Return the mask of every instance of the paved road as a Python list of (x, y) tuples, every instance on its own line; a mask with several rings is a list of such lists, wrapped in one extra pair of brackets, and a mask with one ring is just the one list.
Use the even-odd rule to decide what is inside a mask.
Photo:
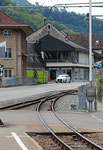
[(4, 88), (0, 88), (0, 101), (8, 99), (12, 99), (22, 97), (30, 96), (36, 94), (40, 94), (45, 92), (61, 90), (65, 90), (69, 89), (76, 88), (81, 85), (83, 84), (87, 84), (84, 82), (73, 82), (69, 83), (51, 83), (39, 85), (33, 86), (24, 86), (12, 87)]

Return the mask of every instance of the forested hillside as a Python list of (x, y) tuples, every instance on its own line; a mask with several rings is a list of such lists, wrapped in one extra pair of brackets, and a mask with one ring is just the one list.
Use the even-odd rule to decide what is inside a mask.
[(10, 0), (13, 2), (17, 4), (18, 5), (23, 5), (21, 6), (25, 5), (24, 6), (30, 5), (29, 6), (33, 5), (26, 0)]
[[(61, 30), (68, 34), (77, 33), (81, 33), (83, 34), (88, 33), (89, 29), (88, 22), (85, 22), (85, 18), (86, 16), (84, 13), (83, 15), (77, 14), (73, 12), (67, 12), (65, 9), (59, 10), (56, 8), (48, 9), (50, 8), (30, 8), (32, 9), (24, 8), (9, 8), (7, 9), (3, 8), (3, 12), (4, 11), (9, 15), (16, 19), (17, 20), (27, 23), (31, 26), (34, 30), (35, 31), (43, 25), (44, 21), (44, 17), (48, 18), (47, 19), (47, 21), (51, 22), (58, 30)], [(98, 19), (94, 18), (93, 19), (93, 33), (95, 33), (103, 38), (103, 20)], [(0, 5), (16, 5), (14, 4), (23, 5), (28, 5), (30, 6), (29, 2), (26, 0), (0, 0)], [(13, 3), (14, 2), (16, 3)]]
[[(65, 9), (59, 10), (58, 9), (50, 10), (43, 9), (42, 12), (42, 13), (44, 16), (49, 18), (49, 19), (54, 21), (54, 20), (60, 23), (64, 24), (69, 28), (74, 31), (78, 33), (80, 33), (84, 34), (89, 32), (89, 22), (87, 22), (85, 21), (86, 17), (86, 14), (78, 14), (74, 12), (67, 12)], [(98, 19), (94, 17), (92, 17), (92, 21), (93, 27), (92, 25), (93, 29), (93, 33), (95, 33), (102, 37), (103, 37), (103, 20)]]
[[(45, 18), (40, 12), (40, 11), (34, 9), (26, 8), (2, 8), (2, 10), (12, 17), (19, 21), (29, 24), (34, 30), (35, 31), (42, 26), (43, 26), (44, 22), (44, 18)], [(58, 23), (59, 22), (54, 21), (50, 22), (59, 30), (61, 30), (69, 34), (75, 33), (75, 32), (69, 29), (66, 25)], [(1, 4), (0, 2), (1, 7), (3, 5), (15, 6), (15, 3), (11, 2), (11, 0), (0, 0)], [(48, 21), (50, 21), (49, 19)]]
[(0, 6), (3, 6), (12, 4), (11, 0), (0, 0)]

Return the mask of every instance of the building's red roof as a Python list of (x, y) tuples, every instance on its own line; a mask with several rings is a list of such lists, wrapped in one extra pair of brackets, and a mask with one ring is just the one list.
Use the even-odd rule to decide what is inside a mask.
[[(31, 33), (33, 32), (32, 28), (28, 24), (23, 23), (19, 21), (16, 21), (14, 18), (11, 17), (1, 10), (0, 10), (0, 27), (12, 27), (13, 26), (13, 27), (24, 27), (24, 28), (28, 28), (30, 33), (31, 32)], [(31, 30), (31, 31), (30, 31)]]
[[(71, 34), (73, 35), (68, 35), (66, 38), (76, 43), (81, 45), (82, 46), (86, 48), (89, 48), (89, 35), (87, 34)], [(98, 50), (101, 49), (99, 50), (103, 49), (103, 39), (97, 35), (96, 34), (92, 34), (92, 49), (95, 49), (93, 50), (98, 49)]]
[(22, 22), (16, 21), (16, 20), (9, 16), (4, 12), (0, 10), (0, 25), (27, 25), (23, 23), (20, 23)]

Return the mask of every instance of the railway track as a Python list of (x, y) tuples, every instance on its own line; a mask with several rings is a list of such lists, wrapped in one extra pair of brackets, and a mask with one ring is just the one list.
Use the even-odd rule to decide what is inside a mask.
[[(60, 117), (55, 111), (55, 104), (58, 99), (63, 96), (68, 94), (72, 94), (76, 92), (76, 88), (75, 90), (69, 90), (67, 93), (67, 91), (63, 93), (49, 97), (39, 103), (37, 107), (37, 113), (39, 117), (42, 122), (42, 123), (45, 127), (51, 134), (55, 140), (61, 148), (61, 150), (63, 149), (68, 150), (80, 150), (78, 149), (89, 150), (93, 149), (96, 150), (103, 150), (103, 148), (91, 141), (87, 138), (83, 136), (83, 135), (70, 125), (63, 121), (61, 117), (60, 119)], [(78, 140), (76, 141), (80, 141), (81, 145), (81, 148), (79, 147), (74, 148), (75, 146), (74, 147), (73, 142), (68, 144), (69, 143), (65, 142), (60, 138), (56, 134), (51, 127), (49, 127), (45, 120), (43, 118), (40, 112), (42, 106), (46, 101), (50, 101), (48, 100), (52, 100), (52, 105), (51, 109), (57, 118), (70, 130), (74, 133), (74, 138)]]
[[(31, 105), (39, 103), (37, 108), (37, 112), (39, 116), (40, 119), (49, 132), (52, 134), (53, 139), (55, 139), (57, 143), (58, 140), (59, 142), (59, 147), (61, 147), (60, 150), (66, 149), (67, 150), (74, 150), (73, 145), (74, 144), (69, 143), (68, 145), (66, 141), (65, 143), (60, 137), (56, 135), (54, 131), (49, 127), (43, 119), (40, 113), (40, 111), (42, 104), (46, 102), (46, 101), (50, 101), (50, 105), (51, 104), (52, 104), (52, 106), (50, 107), (53, 112), (58, 119), (63, 123), (70, 129), (71, 129), (74, 134), (74, 139), (77, 139), (79, 141), (83, 141), (83, 146), (85, 143), (87, 143), (85, 144), (89, 146), (85, 146), (90, 148), (88, 149), (90, 150), (90, 149), (103, 150), (103, 148), (96, 144), (92, 142), (87, 138), (86, 138), (76, 130), (68, 124), (63, 121), (58, 115), (57, 113), (56, 115), (55, 108), (55, 104), (58, 99), (63, 96), (69, 94), (75, 94), (76, 91), (77, 93), (77, 89), (73, 89), (75, 90), (63, 91), (59, 92), (56, 94), (52, 94), (47, 97), (45, 96), (44, 98), (44, 96), (40, 98), (33, 100), (31, 100), (17, 104), (13, 104), (12, 106), (8, 106), (0, 109), (1, 111), (6, 109), (13, 110), (22, 108), (27, 107)], [(88, 148), (81, 148), (84, 150)], [(51, 103), (51, 101), (52, 99), (53, 102)], [(76, 150), (78, 149), (76, 146)], [(55, 149), (57, 150), (57, 148)]]
[(55, 94), (49, 94), (49, 96), (43, 96), (39, 98), (26, 101), (17, 103), (18, 104), (12, 104), (8, 106), (3, 106), (5, 107), (0, 108), (0, 111), (5, 110), (14, 110), (19, 109), (30, 106), (31, 105), (39, 103), (44, 100), (47, 99), (55, 98), (56, 97), (60, 95), (61, 94), (63, 94), (69, 92), (65, 90), (65, 91), (58, 92)]
[(6, 110), (14, 110), (19, 109), (30, 106), (31, 105), (39, 103), (41, 103), (39, 102), (43, 100), (47, 97), (41, 97), (41, 98), (30, 100), (23, 102), (15, 104), (8, 106), (6, 106), (2, 108), (0, 108), (1, 111)]

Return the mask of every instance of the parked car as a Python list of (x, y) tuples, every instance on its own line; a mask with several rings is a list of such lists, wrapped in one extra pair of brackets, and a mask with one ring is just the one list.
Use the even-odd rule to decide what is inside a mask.
[(56, 83), (60, 83), (58, 82), (63, 83), (68, 83), (66, 82), (70, 83), (70, 76), (67, 74), (61, 74), (63, 75), (59, 75), (56, 79)]

